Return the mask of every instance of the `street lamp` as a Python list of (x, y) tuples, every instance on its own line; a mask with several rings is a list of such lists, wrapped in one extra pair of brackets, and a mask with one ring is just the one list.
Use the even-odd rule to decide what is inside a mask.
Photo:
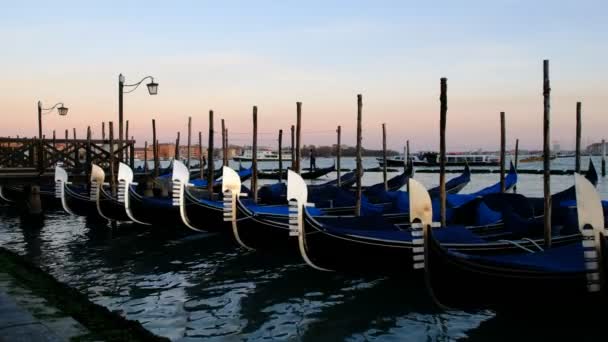
[(61, 102), (60, 102), (49, 108), (43, 108), (42, 102), (38, 100), (38, 110), (39, 132), (39, 140), (42, 141), (42, 115), (51, 113), (57, 107), (57, 111), (60, 116), (66, 116), (68, 112), (68, 108), (64, 106), (65, 105)]
[[(150, 95), (157, 95), (158, 89), (158, 83), (154, 82), (154, 78), (151, 76), (147, 76), (142, 79), (138, 82), (133, 84), (125, 84), (125, 78), (121, 73), (119, 76), (119, 151), (123, 146), (123, 94), (132, 92), (136, 90), (141, 83), (148, 79), (151, 81), (147, 85), (148, 91)], [(121, 151), (120, 155), (122, 160), (123, 152)], [(125, 90), (125, 87), (130, 88), (129, 90)]]

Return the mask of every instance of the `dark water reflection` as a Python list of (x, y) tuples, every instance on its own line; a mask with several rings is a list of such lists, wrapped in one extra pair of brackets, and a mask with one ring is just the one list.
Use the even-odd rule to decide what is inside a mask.
[(177, 340), (186, 341), (207, 338), (223, 339), (274, 340), (395, 340), (414, 339), (447, 340), (467, 336), (467, 332), (494, 315), (489, 312), (468, 313), (458, 312), (442, 313), (433, 308), (420, 282), (404, 279), (353, 276), (318, 272), (302, 264), (295, 258), (250, 252), (235, 248), (232, 242), (222, 237), (201, 237), (185, 234), (177, 227), (170, 232), (125, 225), (112, 232), (104, 225), (56, 212), (48, 212), (41, 228), (22, 221), (13, 208), (0, 208), (0, 244), (25, 256), (44, 267), (60, 280), (86, 293), (94, 301), (141, 323), (155, 333)]

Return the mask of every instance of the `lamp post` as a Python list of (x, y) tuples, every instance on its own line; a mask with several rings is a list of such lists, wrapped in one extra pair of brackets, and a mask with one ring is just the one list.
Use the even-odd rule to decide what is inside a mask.
[(69, 109), (63, 105), (62, 101), (49, 108), (43, 108), (42, 102), (38, 101), (37, 105), (38, 109), (38, 115), (39, 133), (38, 137), (39, 139), (37, 148), (38, 152), (38, 168), (41, 173), (45, 170), (42, 162), (43, 160), (43, 145), (42, 138), (43, 140), (42, 129), (42, 115), (51, 113), (57, 107), (57, 111), (60, 116), (66, 116)]
[[(123, 94), (129, 93), (135, 91), (141, 83), (147, 79), (150, 79), (150, 81), (147, 85), (148, 91), (150, 95), (157, 95), (158, 87), (158, 83), (154, 83), (154, 78), (151, 76), (147, 76), (142, 79), (138, 82), (133, 84), (125, 84), (125, 77), (121, 74), (119, 74), (119, 133), (119, 150), (121, 150), (123, 146)], [(121, 158), (119, 159), (123, 162), (123, 150), (120, 153)], [(125, 91), (125, 87), (130, 88), (130, 89)]]
[(40, 141), (42, 141), (42, 115), (51, 113), (55, 108), (57, 108), (58, 114), (61, 116), (66, 116), (68, 111), (68, 108), (64, 106), (65, 105), (61, 102), (60, 102), (49, 108), (43, 108), (42, 102), (38, 100), (38, 116), (39, 130), (39, 134), (38, 136)]

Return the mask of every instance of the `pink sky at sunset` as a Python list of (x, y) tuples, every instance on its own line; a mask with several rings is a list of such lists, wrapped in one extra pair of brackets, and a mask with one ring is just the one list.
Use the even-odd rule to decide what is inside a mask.
[[(295, 120), (295, 101), (303, 101), (303, 139), (305, 144), (331, 144), (335, 142), (335, 127), (342, 124), (344, 144), (354, 145), (357, 93), (363, 94), (364, 146), (370, 148), (381, 147), (381, 123), (387, 123), (389, 148), (400, 150), (408, 138), (414, 150), (438, 149), (439, 77), (448, 77), (448, 150), (497, 149), (499, 142), (499, 111), (505, 111), (507, 116), (507, 143), (510, 148), (518, 137), (523, 149), (538, 149), (542, 143), (542, 59), (550, 58), (552, 89), (552, 139), (566, 149), (574, 148), (575, 101), (583, 101), (583, 145), (603, 138), (608, 119), (604, 112), (606, 106), (602, 82), (608, 74), (604, 58), (607, 48), (595, 45), (586, 30), (576, 27), (526, 34), (481, 22), (477, 25), (465, 19), (453, 20), (438, 28), (433, 20), (409, 20), (413, 13), (403, 10), (391, 15), (379, 10), (367, 17), (336, 14), (328, 19), (316, 17), (289, 25), (271, 22), (266, 26), (227, 28), (240, 20), (240, 16), (224, 9), (198, 7), (201, 18), (188, 17), (186, 8), (163, 14), (159, 6), (145, 10), (136, 24), (121, 16), (111, 19), (103, 13), (91, 14), (83, 9), (72, 9), (83, 16), (59, 25), (46, 19), (36, 24), (10, 21), (0, 26), (0, 37), (10, 47), (0, 58), (3, 66), (0, 99), (3, 106), (0, 136), (32, 136), (37, 134), (36, 102), (41, 99), (46, 107), (61, 101), (70, 109), (67, 118), (51, 114), (44, 117), (44, 132), (48, 137), (54, 128), (61, 137), (65, 129), (76, 128), (82, 138), (90, 124), (96, 137), (101, 135), (101, 121), (117, 120), (117, 78), (121, 71), (131, 83), (151, 74), (159, 84), (159, 95), (149, 96), (144, 86), (125, 97), (125, 118), (130, 121), (130, 132), (140, 144), (151, 139), (151, 119), (156, 118), (160, 141), (173, 141), (179, 129), (184, 143), (188, 116), (192, 116), (196, 142), (199, 129), (206, 140), (209, 108), (215, 110), (216, 130), (222, 118), (226, 120), (231, 142), (242, 145), (250, 143), (252, 105), (259, 106), (260, 145), (275, 145), (278, 130), (283, 128), (287, 143), (289, 127)], [(204, 22), (211, 14), (224, 15), (225, 25)], [(16, 6), (0, 17), (26, 11)], [(599, 19), (589, 18), (590, 25), (604, 25)], [(535, 18), (520, 18), (521, 24), (530, 24)], [(552, 16), (560, 17), (568, 14), (555, 11)], [(117, 24), (106, 31), (104, 24)], [(168, 15), (166, 22), (158, 19)]]

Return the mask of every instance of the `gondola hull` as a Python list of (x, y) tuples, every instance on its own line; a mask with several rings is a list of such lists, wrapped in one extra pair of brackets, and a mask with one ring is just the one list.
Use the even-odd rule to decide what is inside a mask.
[(118, 201), (118, 199), (111, 194), (108, 189), (102, 187), (100, 190), (98, 208), (100, 215), (110, 220), (121, 221), (131, 221), (127, 214), (125, 210), (124, 204)]
[[(443, 306), (454, 308), (510, 308), (517, 307), (524, 308), (531, 304), (537, 307), (544, 305), (552, 306), (557, 304), (561, 307), (578, 306), (584, 307), (595, 301), (596, 306), (600, 295), (588, 292), (586, 272), (580, 271), (566, 271), (562, 272), (529, 268), (515, 268), (495, 263), (466, 258), (453, 252), (449, 252), (434, 239), (431, 232), (426, 238), (426, 279), (430, 294), (437, 303)], [(565, 250), (576, 249), (581, 245), (580, 241), (561, 246)], [(584, 263), (582, 247), (580, 251), (581, 263)]]
[(79, 216), (85, 216), (93, 220), (104, 220), (103, 216), (100, 216), (97, 209), (97, 205), (96, 201), (91, 199), (88, 192), (84, 192), (68, 184), (64, 184), (64, 195), (65, 204), (64, 208), (68, 213)]
[(145, 224), (160, 226), (170, 229), (181, 229), (181, 219), (179, 213), (179, 208), (173, 206), (170, 198), (163, 198), (145, 197), (138, 193), (134, 187), (135, 186), (130, 186), (128, 191), (129, 201), (129, 209), (133, 219), (137, 222), (141, 222)]
[(223, 221), (223, 209), (222, 202), (210, 201), (202, 200), (187, 187), (184, 190), (184, 205), (185, 215), (188, 223), (197, 229), (209, 232), (220, 232), (230, 234), (231, 223)]
[(297, 251), (297, 247), (294, 242), (289, 239), (288, 215), (254, 214), (240, 199), (236, 201), (236, 222), (233, 222), (233, 232), (235, 240), (240, 244), (249, 249), (279, 251), (287, 252), (296, 255)]
[(412, 271), (412, 242), (402, 242), (383, 240), (360, 239), (355, 236), (334, 234), (318, 228), (318, 224), (312, 216), (305, 215), (303, 224), (304, 244), (307, 258), (317, 267), (330, 270), (337, 270), (356, 273), (373, 271), (374, 273), (407, 274)]

